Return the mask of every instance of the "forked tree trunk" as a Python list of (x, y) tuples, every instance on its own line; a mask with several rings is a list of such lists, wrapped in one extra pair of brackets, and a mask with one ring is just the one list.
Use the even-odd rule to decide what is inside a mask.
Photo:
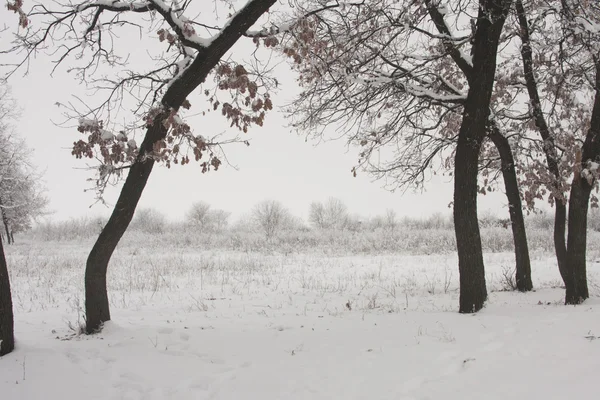
[(0, 357), (9, 353), (14, 349), (14, 329), (13, 310), (10, 283), (7, 264), (4, 252), (2, 241), (0, 239)]
[(455, 230), (459, 262), (460, 285), (459, 313), (471, 313), (479, 311), (483, 306), (487, 298), (483, 253), (477, 215), (477, 179), (480, 148), (487, 131), (487, 124), (490, 113), (490, 101), (495, 77), (498, 43), (512, 0), (480, 0), (479, 12), (473, 47), (473, 68), (463, 115), (463, 119), (459, 133), (455, 158), (454, 211)]
[(501, 158), (501, 166), (506, 194), (509, 206), (509, 211), (514, 242), (516, 267), (515, 278), (517, 290), (524, 292), (529, 291), (533, 289), (531, 274), (531, 268), (526, 231), (519, 188), (516, 174), (514, 158), (507, 138), (499, 132), (496, 126), (490, 126), (490, 132), (489, 136), (498, 150)]
[[(167, 133), (162, 123), (170, 114), (166, 111), (155, 118), (154, 125), (148, 128), (139, 152), (138, 160), (132, 165), (112, 214), (97, 240), (87, 260), (85, 278), (86, 300), (86, 332), (90, 334), (99, 331), (103, 322), (111, 320), (106, 281), (108, 264), (113, 253), (122, 236), (128, 227), (153, 167), (154, 161), (144, 156), (151, 153), (155, 142), (164, 138)], [(166, 109), (178, 110), (189, 94), (199, 86), (224, 55), (251, 26), (274, 4), (277, 0), (252, 0), (232, 18), (229, 23), (204, 51), (200, 52), (190, 66), (170, 85), (161, 102)]]
[(595, 81), (596, 89), (595, 98), (590, 127), (583, 145), (580, 164), (576, 166), (570, 193), (566, 266), (568, 277), (566, 284), (565, 304), (578, 304), (588, 298), (589, 294), (587, 282), (586, 261), (587, 221), (587, 217), (590, 195), (593, 188), (594, 179), (589, 180), (580, 172), (586, 168), (588, 161), (600, 162), (600, 57), (595, 64), (596, 74)]

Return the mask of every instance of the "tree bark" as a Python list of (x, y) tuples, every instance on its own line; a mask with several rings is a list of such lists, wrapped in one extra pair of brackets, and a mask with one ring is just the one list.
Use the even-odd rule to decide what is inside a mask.
[[(482, 247), (477, 214), (477, 181), (479, 152), (483, 137), (475, 140), (463, 136), (459, 138), (456, 151), (454, 197), (454, 222), (459, 262), (460, 288), (459, 313), (470, 313), (478, 311), (482, 308), (487, 296)], [(465, 116), (465, 124), (469, 118)]]
[[(88, 334), (98, 331), (103, 323), (111, 319), (106, 282), (108, 264), (115, 249), (130, 223), (138, 203), (154, 165), (154, 160), (150, 158), (142, 159), (132, 165), (114, 209), (107, 223), (101, 232), (87, 259), (85, 276), (86, 314), (86, 330)], [(146, 154), (150, 152), (153, 144), (167, 133), (160, 119), (148, 129), (143, 143), (140, 152)]]
[(7, 264), (4, 252), (2, 241), (0, 241), (0, 357), (9, 353), (14, 349), (14, 325), (12, 299), (10, 286), (10, 282)]
[(480, 148), (487, 131), (487, 124), (490, 113), (490, 102), (495, 76), (498, 43), (512, 0), (481, 0), (474, 39), (473, 50), (473, 65), (468, 94), (464, 110), (463, 119), (459, 133), (455, 158), (454, 195), (454, 213), (455, 229), (459, 262), (460, 286), (459, 312), (464, 313), (478, 312), (483, 306), (487, 298), (483, 253), (477, 215), (477, 179)]
[(508, 200), (511, 225), (515, 250), (516, 271), (515, 276), (517, 289), (522, 292), (531, 291), (533, 287), (531, 276), (531, 267), (521, 199), (516, 174), (514, 158), (507, 138), (501, 134), (496, 125), (491, 125), (489, 136), (497, 148), (501, 158), (501, 166), (507, 199)]
[(250, 27), (274, 4), (277, 0), (253, 0), (235, 15), (230, 22), (205, 50), (199, 53), (193, 62), (169, 88), (161, 101), (166, 111), (157, 116), (153, 126), (148, 127), (143, 142), (140, 147), (138, 160), (131, 167), (111, 216), (98, 238), (87, 259), (85, 278), (86, 302), (86, 332), (90, 334), (98, 331), (103, 323), (111, 319), (106, 283), (106, 277), (109, 261), (118, 243), (129, 225), (153, 167), (154, 160), (145, 156), (151, 153), (155, 142), (164, 138), (167, 133), (162, 122), (169, 116), (169, 109), (178, 110), (189, 94), (196, 89), (225, 54)]
[(582, 172), (587, 166), (588, 161), (599, 162), (600, 158), (600, 57), (595, 62), (596, 76), (595, 80), (596, 90), (590, 128), (586, 136), (581, 153), (581, 161), (576, 165), (570, 193), (566, 263), (568, 278), (566, 284), (565, 304), (579, 304), (589, 297), (587, 281), (586, 263), (587, 217), (590, 195), (594, 185), (595, 178), (588, 179)]
[(592, 189), (586, 179), (579, 176), (574, 177), (570, 193), (567, 250), (567, 267), (569, 275), (566, 283), (565, 304), (579, 304), (589, 297), (586, 272), (586, 252), (587, 230), (587, 217), (589, 198)]

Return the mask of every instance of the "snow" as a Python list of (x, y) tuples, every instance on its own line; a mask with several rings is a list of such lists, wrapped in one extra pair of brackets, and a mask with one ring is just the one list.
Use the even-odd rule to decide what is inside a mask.
[(94, 119), (83, 118), (83, 116), (81, 119), (80, 117), (78, 122), (80, 127), (87, 128), (94, 128), (98, 126), (98, 121)]
[(104, 129), (100, 131), (102, 141), (103, 140), (111, 140), (116, 137), (109, 131)]
[(173, 121), (178, 125), (183, 125), (184, 123), (183, 119), (177, 114), (174, 114), (173, 117)]
[[(159, 9), (163, 13), (168, 13), (172, 20), (174, 25), (182, 31), (186, 31), (186, 24), (189, 24), (189, 20), (182, 15), (178, 15), (171, 7), (161, 0), (151, 0), (146, 2), (126, 1), (102, 0), (98, 0), (86, 3), (73, 7), (77, 13), (90, 8), (102, 6), (111, 7), (116, 9), (129, 10), (143, 10), (147, 8), (148, 4), (152, 4)], [(186, 36), (186, 39), (195, 44), (201, 47), (209, 47), (215, 37), (207, 38), (203, 38), (194, 33)]]
[(586, 18), (581, 17), (577, 16), (579, 17), (576, 17), (576, 21), (580, 23), (584, 30), (585, 30), (591, 34), (596, 34), (600, 33), (600, 22), (595, 22)]
[(586, 164), (586, 168), (582, 169), (581, 174), (582, 177), (590, 182), (590, 185), (598, 176), (598, 169), (600, 168), (600, 164), (599, 163), (588, 160)]
[(176, 69), (175, 75), (173, 77), (166, 85), (167, 89), (182, 76), (186, 69), (191, 65), (195, 58), (191, 56), (187, 56), (182, 59), (178, 61), (175, 63)]
[[(152, 4), (153, 3), (164, 12), (169, 14), (174, 24), (182, 31), (186, 32), (186, 24), (189, 24), (189, 20), (185, 17), (183, 15), (179, 15), (170, 7), (162, 0), (151, 0)], [(199, 46), (204, 48), (209, 47), (215, 37), (209, 38), (203, 38), (194, 33), (191, 34), (186, 36), (186, 39), (195, 44)]]
[(293, 19), (286, 22), (275, 25), (275, 24), (268, 28), (264, 27), (260, 30), (249, 30), (245, 33), (249, 36), (257, 36), (274, 35), (282, 33), (289, 32), (294, 26), (298, 21), (298, 19)]
[(552, 399), (586, 397), (598, 390), (597, 371), (600, 354), (600, 302), (598, 298), (598, 263), (588, 263), (593, 298), (580, 307), (565, 307), (556, 264), (551, 254), (532, 254), (535, 293), (499, 292), (502, 266), (512, 265), (514, 255), (506, 253), (485, 254), (490, 299), (486, 308), (473, 316), (456, 313), (458, 299), (455, 255), (410, 256), (406, 255), (374, 255), (339, 257), (316, 254), (275, 254), (198, 251), (192, 248), (141, 248), (136, 244), (120, 247), (110, 263), (108, 284), (113, 318), (97, 336), (76, 336), (68, 326), (76, 324), (83, 302), (83, 268), (89, 246), (61, 242), (32, 246), (18, 243), (7, 248), (16, 310), (17, 349), (0, 360), (0, 391), (3, 399), (52, 400), (84, 399), (368, 399)]
[(459, 48), (460, 53), (460, 57), (466, 61), (468, 65), (473, 66), (473, 60), (471, 54), (468, 54), (463, 51), (460, 49)]
[(91, 7), (96, 7), (101, 6), (127, 9), (133, 10), (140, 9), (145, 9), (149, 2), (127, 1), (103, 0), (98, 0), (90, 2), (84, 2), (78, 5), (74, 6), (74, 10), (78, 13)]

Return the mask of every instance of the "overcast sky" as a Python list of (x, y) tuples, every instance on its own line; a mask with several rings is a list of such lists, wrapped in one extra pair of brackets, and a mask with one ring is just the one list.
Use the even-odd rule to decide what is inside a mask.
[[(172, 219), (181, 219), (193, 202), (203, 200), (215, 207), (231, 211), (235, 218), (249, 211), (260, 200), (273, 199), (282, 201), (295, 215), (306, 218), (311, 201), (322, 201), (331, 196), (344, 200), (351, 212), (369, 217), (382, 213), (389, 208), (393, 209), (401, 216), (422, 217), (438, 212), (451, 214), (448, 204), (452, 201), (452, 181), (447, 177), (436, 178), (429, 183), (425, 192), (399, 191), (392, 193), (382, 188), (384, 181), (375, 181), (363, 172), (355, 179), (350, 172), (357, 159), (357, 149), (348, 149), (344, 141), (318, 143), (309, 141), (289, 128), (282, 111), (277, 108), (267, 115), (264, 128), (253, 127), (245, 137), (251, 140), (251, 146), (229, 145), (226, 149), (227, 158), (237, 169), (226, 165), (217, 172), (202, 174), (199, 165), (192, 163), (184, 167), (176, 166), (170, 169), (157, 165), (154, 169), (139, 206), (156, 208)], [(94, 191), (84, 191), (94, 185), (86, 179), (95, 177), (93, 171), (87, 170), (85, 161), (75, 159), (70, 153), (71, 144), (82, 136), (73, 128), (57, 127), (54, 122), (62, 121), (60, 108), (54, 104), (72, 102), (74, 94), (85, 98), (85, 91), (62, 69), (51, 78), (49, 58), (42, 55), (32, 61), (29, 74), (18, 73), (8, 81), (22, 110), (22, 115), (16, 130), (26, 138), (28, 144), (34, 151), (33, 161), (43, 172), (54, 220), (87, 215), (109, 215), (111, 208), (98, 204), (90, 208), (95, 199)], [(195, 134), (210, 136), (228, 129), (228, 122), (218, 114), (205, 117), (196, 117), (189, 121)], [(278, 77), (281, 90), (274, 98), (276, 107), (290, 100), (298, 89), (292, 72), (282, 67)], [(489, 210), (507, 219), (508, 214), (502, 193), (480, 197), (480, 210)], [(1, 25), (9, 24), (14, 27), (14, 17), (3, 9), (0, 13)], [(114, 205), (120, 187), (108, 191), (105, 197), (109, 205)], [(2, 34), (3, 48), (7, 45), (6, 36)]]

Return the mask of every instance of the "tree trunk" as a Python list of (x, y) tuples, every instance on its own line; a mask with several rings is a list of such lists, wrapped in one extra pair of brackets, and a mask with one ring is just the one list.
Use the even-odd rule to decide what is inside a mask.
[(480, 147), (487, 132), (487, 124), (490, 113), (490, 102), (495, 76), (497, 51), (500, 35), (511, 4), (511, 0), (481, 0), (473, 47), (473, 66), (468, 95), (465, 105), (461, 127), (459, 132), (455, 158), (454, 211), (455, 230), (459, 262), (460, 288), (459, 313), (471, 313), (479, 311), (483, 306), (487, 296), (482, 247), (477, 215), (477, 179)]
[(492, 125), (490, 131), (490, 138), (497, 148), (501, 158), (501, 166), (507, 199), (508, 200), (511, 225), (515, 250), (516, 272), (515, 276), (517, 289), (522, 292), (531, 291), (533, 287), (531, 276), (531, 267), (526, 233), (520, 193), (517, 180), (513, 155), (507, 138), (501, 134), (495, 125)]
[(568, 233), (567, 244), (566, 269), (568, 273), (566, 284), (565, 304), (579, 304), (589, 297), (587, 281), (586, 262), (587, 217), (590, 195), (594, 185), (595, 178), (584, 176), (582, 171), (586, 168), (589, 161), (600, 162), (600, 58), (595, 63), (596, 75), (595, 83), (596, 87), (595, 98), (590, 127), (582, 147), (581, 158), (575, 168), (573, 182), (571, 187), (569, 203)]
[(161, 102), (165, 110), (155, 118), (153, 126), (148, 127), (144, 140), (140, 147), (138, 160), (131, 167), (111, 217), (102, 231), (88, 257), (85, 276), (86, 304), (86, 332), (90, 334), (98, 331), (103, 323), (111, 319), (106, 283), (106, 277), (109, 261), (116, 247), (131, 221), (137, 205), (153, 168), (154, 160), (145, 156), (151, 153), (155, 142), (164, 138), (167, 133), (162, 123), (169, 115), (171, 109), (178, 110), (189, 94), (196, 89), (225, 54), (250, 27), (274, 4), (277, 0), (254, 0), (249, 2), (238, 13), (233, 16), (229, 23), (204, 51), (199, 52), (192, 64), (170, 85)]
[[(460, 280), (460, 300), (459, 313), (469, 313), (479, 311), (483, 306), (487, 296), (483, 256), (477, 213), (477, 180), (479, 151), (483, 139), (469, 141), (465, 136), (459, 138), (456, 152), (455, 171), (454, 200), (454, 221), (458, 253)], [(469, 118), (465, 115), (465, 122)]]
[(587, 181), (578, 174), (573, 181), (570, 194), (569, 207), (568, 235), (567, 248), (567, 266), (569, 274), (566, 284), (565, 304), (579, 304), (589, 297), (586, 272), (586, 251), (587, 229), (587, 217), (589, 198), (592, 188)]
[(14, 349), (14, 329), (13, 310), (9, 276), (7, 264), (2, 243), (0, 240), (0, 357), (9, 353)]
[[(86, 332), (90, 334), (98, 331), (103, 323), (111, 319), (106, 283), (107, 270), (110, 259), (115, 249), (130, 223), (138, 203), (154, 165), (154, 160), (149, 157), (142, 161), (136, 162), (132, 165), (112, 214), (107, 223), (101, 232), (87, 259), (85, 276), (86, 314)], [(166, 133), (161, 118), (156, 123), (148, 129), (141, 149), (146, 149), (162, 137)]]

